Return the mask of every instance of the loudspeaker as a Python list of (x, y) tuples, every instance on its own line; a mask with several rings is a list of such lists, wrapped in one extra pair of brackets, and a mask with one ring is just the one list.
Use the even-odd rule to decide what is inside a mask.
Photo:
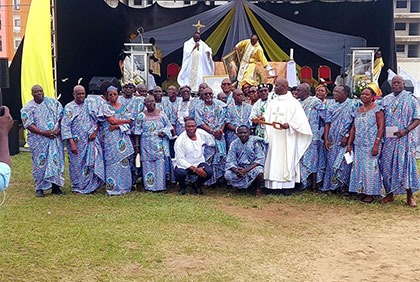
[(118, 79), (115, 77), (97, 76), (93, 77), (92, 78), (89, 82), (89, 91), (93, 93), (97, 93), (100, 94), (100, 87), (102, 83), (107, 81), (111, 82), (114, 86), (118, 87), (119, 83)]
[[(384, 96), (390, 93), (392, 93), (392, 80), (386, 80), (381, 86), (382, 95)], [(404, 80), (405, 84), (403, 89), (412, 93), (414, 92), (414, 86), (411, 80)]]
[(19, 153), (19, 131), (18, 122), (17, 120), (13, 120), (13, 125), (8, 135), (9, 147), (9, 151), (10, 155), (15, 155)]
[(8, 59), (6, 58), (0, 58), (0, 88), (8, 88), (10, 87), (9, 82), (9, 74)]

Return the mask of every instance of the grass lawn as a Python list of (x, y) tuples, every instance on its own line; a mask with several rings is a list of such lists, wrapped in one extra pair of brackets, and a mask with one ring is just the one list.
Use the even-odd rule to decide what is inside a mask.
[[(420, 209), (405, 207), (405, 197), (399, 196), (393, 204), (364, 204), (335, 196), (307, 193), (297, 194), (290, 197), (276, 196), (265, 196), (258, 198), (252, 195), (230, 191), (224, 188), (210, 191), (204, 196), (189, 195), (179, 196), (174, 189), (166, 194), (135, 192), (122, 197), (108, 197), (101, 193), (93, 195), (71, 195), (68, 175), (64, 189), (66, 196), (51, 196), (48, 192), (44, 198), (34, 198), (30, 153), (20, 153), (12, 158), (13, 177), (4, 202), (0, 209), (0, 281), (420, 281)], [(420, 197), (418, 192), (415, 199), (420, 203)], [(0, 192), (0, 202), (4, 198)]]

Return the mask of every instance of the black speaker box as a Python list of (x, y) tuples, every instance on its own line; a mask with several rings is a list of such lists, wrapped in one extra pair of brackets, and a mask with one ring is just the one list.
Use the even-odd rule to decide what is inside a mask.
[[(390, 93), (392, 93), (392, 81), (390, 80), (386, 80), (381, 86), (382, 95), (384, 96)], [(405, 84), (404, 89), (412, 93), (414, 92), (414, 86), (411, 80), (404, 80)]]
[(119, 83), (118, 79), (115, 77), (98, 76), (94, 76), (89, 82), (89, 90), (90, 92), (99, 94), (100, 92), (100, 87), (102, 83), (107, 81), (111, 82), (114, 86), (118, 87)]
[(9, 82), (9, 74), (8, 59), (6, 58), (0, 58), (0, 88), (8, 88), (10, 87)]
[(10, 155), (15, 155), (19, 153), (19, 134), (18, 121), (14, 119), (13, 124), (8, 136), (9, 146), (9, 151)]

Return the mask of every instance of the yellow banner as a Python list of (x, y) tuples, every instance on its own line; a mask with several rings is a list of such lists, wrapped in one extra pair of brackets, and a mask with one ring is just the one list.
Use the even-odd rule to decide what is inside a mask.
[(55, 98), (54, 84), (53, 79), (51, 29), (50, 0), (32, 0), (29, 12), (25, 34), (23, 49), (21, 71), (21, 91), (22, 105), (26, 105), (33, 98), (31, 94), (31, 89), (33, 85), (38, 84), (43, 87), (45, 96), (51, 97)]
[(231, 25), (231, 24), (235, 10), (235, 8), (232, 8), (213, 32), (207, 39), (205, 42), (212, 48), (213, 54), (217, 53), (225, 38), (228, 32)]

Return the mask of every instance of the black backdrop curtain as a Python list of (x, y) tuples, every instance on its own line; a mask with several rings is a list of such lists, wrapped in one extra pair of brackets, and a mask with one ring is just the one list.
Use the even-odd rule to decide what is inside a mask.
[[(121, 4), (115, 9), (111, 8), (102, 0), (57, 0), (56, 7), (57, 39), (58, 57), (57, 72), (58, 86), (57, 93), (62, 95), (60, 101), (65, 104), (72, 100), (72, 89), (79, 78), (83, 78), (82, 83), (88, 90), (88, 83), (93, 76), (121, 76), (118, 64), (119, 56), (125, 42), (129, 42), (129, 35), (141, 26), (147, 31), (167, 25), (200, 13), (212, 8), (201, 2), (195, 5), (183, 8), (164, 8), (156, 4), (144, 9), (135, 9)], [(293, 4), (289, 3), (277, 4), (262, 2), (256, 5), (270, 12), (286, 19), (318, 28), (366, 38), (368, 45), (381, 48), (385, 65), (383, 70), (390, 68), (396, 71), (395, 40), (393, 26), (393, 0), (382, 0), (367, 2), (348, 2), (332, 3), (315, 1), (302, 4)], [(295, 59), (299, 65), (310, 65), (315, 70), (319, 64), (326, 64), (332, 66), (333, 75), (339, 75), (340, 67), (332, 64), (304, 49), (297, 47), (293, 42), (279, 34), (264, 22), (260, 21), (279, 46), (287, 52), (291, 48), (295, 48)], [(11, 88), (5, 91), (4, 103), (12, 108), (12, 113), (15, 118), (19, 116), (20, 104), (20, 72), (21, 52), (18, 51), (11, 65)], [(163, 77), (166, 77), (165, 68), (166, 64), (173, 62), (180, 64), (182, 60), (182, 41), (179, 49), (165, 57), (162, 65)], [(380, 81), (386, 80), (386, 74), (384, 70)], [(221, 57), (220, 51), (216, 56)], [(65, 82), (61, 80), (67, 78)]]

